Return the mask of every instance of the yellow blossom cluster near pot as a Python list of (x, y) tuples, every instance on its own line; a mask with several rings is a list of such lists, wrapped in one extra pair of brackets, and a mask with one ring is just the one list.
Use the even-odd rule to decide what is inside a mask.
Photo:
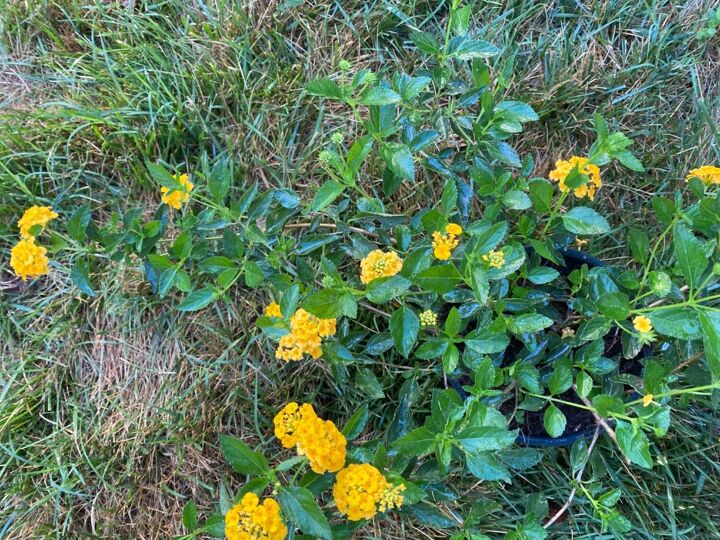
[(446, 225), (444, 234), (439, 231), (435, 231), (432, 236), (433, 240), (432, 245), (435, 258), (442, 260), (446, 260), (450, 259), (453, 250), (459, 245), (460, 241), (459, 237), (463, 231), (462, 227), (457, 224), (451, 223)]
[(277, 501), (272, 498), (264, 498), (261, 504), (257, 494), (249, 492), (242, 497), (241, 501), (230, 509), (225, 516), (225, 534), (228, 540), (285, 540), (288, 530), (281, 518), (280, 512), (281, 508)]
[(437, 325), (437, 315), (431, 310), (426, 310), (420, 313), (419, 318), (421, 326), (426, 327), (433, 326)]
[(59, 216), (48, 206), (32, 206), (26, 210), (17, 223), (20, 233), (20, 241), (12, 248), (10, 264), (16, 275), (25, 280), (47, 274), (49, 270), (49, 261), (46, 248), (37, 244), (34, 228), (40, 227), (40, 231), (52, 220)]
[(395, 486), (388, 482), (379, 470), (370, 464), (352, 464), (338, 472), (333, 489), (333, 497), (339, 511), (353, 521), (373, 518), (377, 513), (400, 507), (404, 500), (402, 493), (406, 487), (402, 484)]
[(720, 184), (720, 167), (706, 165), (691, 170), (687, 176), (685, 181), (689, 181), (693, 178), (697, 178), (707, 185), (714, 184)]
[(396, 253), (391, 251), (386, 253), (381, 250), (373, 250), (361, 261), (360, 265), (361, 269), (361, 273), (360, 277), (363, 284), (368, 284), (376, 278), (393, 276), (400, 272), (402, 268), (403, 260)]
[(306, 354), (317, 360), (322, 357), (322, 338), (333, 336), (336, 332), (336, 319), (320, 319), (301, 308), (294, 313), (290, 321), (290, 333), (281, 337), (275, 354), (276, 358), (288, 361), (299, 361)]
[(182, 189), (170, 189), (164, 186), (161, 186), (162, 202), (175, 209), (178, 210), (190, 200), (190, 193), (194, 187), (194, 184), (189, 180), (189, 176), (185, 173), (175, 177), (182, 186)]
[(24, 239), (35, 235), (31, 234), (31, 229), (35, 226), (45, 227), (50, 221), (58, 217), (58, 214), (49, 207), (45, 206), (32, 206), (26, 210), (18, 222), (17, 225), (20, 231), (21, 238)]
[(600, 176), (600, 170), (596, 165), (588, 164), (588, 159), (582, 157), (574, 156), (567, 160), (557, 160), (555, 164), (555, 169), (549, 173), (549, 178), (558, 182), (559, 188), (563, 193), (572, 189), (565, 185), (565, 181), (576, 166), (580, 172), (588, 177), (587, 183), (573, 190), (574, 195), (579, 198), (588, 198), (593, 201), (597, 190), (602, 187), (602, 182)]
[(490, 267), (498, 269), (502, 268), (505, 263), (505, 257), (503, 252), (499, 250), (491, 250), (490, 252), (482, 256), (482, 260)]
[(310, 404), (299, 405), (294, 402), (290, 402), (274, 417), (275, 435), (285, 448), (296, 447), (298, 454), (306, 456), (309, 460), (311, 469), (316, 473), (335, 472), (341, 469), (345, 465), (347, 443), (345, 438), (332, 421), (319, 418)]

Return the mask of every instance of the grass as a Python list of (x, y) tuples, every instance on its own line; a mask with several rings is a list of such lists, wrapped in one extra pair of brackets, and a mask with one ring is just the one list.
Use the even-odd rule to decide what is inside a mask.
[[(423, 61), (408, 47), (411, 30), (439, 31), (445, 24), (446, 6), (419, 0), (283, 2), (180, 1), (122, 2), (4, 0), (0, 2), (0, 235), (2, 239), (0, 288), (0, 538), (165, 538), (182, 533), (181, 510), (188, 498), (197, 500), (201, 514), (210, 513), (222, 493), (238, 488), (241, 478), (225, 484), (228, 472), (217, 450), (217, 433), (230, 433), (271, 449), (266, 433), (273, 411), (287, 400), (313, 395), (325, 402), (349, 389), (338, 388), (325, 368), (306, 364), (279, 368), (251, 323), (264, 300), (238, 290), (231, 303), (181, 318), (148, 293), (139, 264), (110, 265), (93, 279), (100, 291), (96, 298), (81, 297), (71, 284), (62, 256), (48, 279), (28, 286), (12, 278), (7, 267), (17, 217), (27, 204), (47, 203), (66, 211), (86, 201), (103, 220), (120, 208), (157, 205), (157, 192), (141, 164), (147, 159), (195, 169), (214, 156), (229, 155), (239, 173), (232, 194), (256, 178), (265, 187), (290, 187), (300, 194), (323, 178), (316, 156), (333, 131), (345, 128), (349, 112), (304, 97), (305, 80), (333, 72), (340, 58), (352, 60), (354, 68), (421, 69)], [(672, 192), (691, 167), (720, 159), (717, 136), (720, 123), (720, 42), (694, 39), (711, 2), (630, 1), (574, 3), (521, 1), (479, 2), (472, 21), (474, 32), (504, 48), (493, 69), (508, 94), (531, 102), (542, 118), (521, 137), (518, 145), (537, 159), (536, 175), (547, 173), (556, 158), (590, 146), (592, 115), (596, 110), (637, 140), (637, 153), (648, 170), (641, 176), (608, 170), (602, 200), (618, 228), (638, 219), (653, 231), (648, 209), (651, 195)], [(599, 452), (585, 475), (607, 486), (622, 486), (622, 509), (635, 525), (630, 538), (717, 538), (720, 521), (718, 423), (713, 403), (678, 409), (671, 434), (658, 443), (663, 462), (650, 473), (628, 468), (611, 451)], [(570, 492), (567, 452), (550, 450), (544, 462), (509, 485), (468, 485), (467, 505), (478, 498), (492, 511), (481, 521), (488, 535), (508, 531), (531, 508), (557, 510)], [(580, 497), (552, 531), (556, 538), (604, 538), (588, 504)], [(445, 538), (447, 532), (402, 521), (374, 523), (362, 532), (366, 538)], [(405, 212), (434, 192), (431, 182), (417, 191), (401, 191), (395, 204)], [(626, 255), (621, 246), (603, 245), (601, 254), (621, 265)], [(336, 411), (339, 422), (354, 411)]]

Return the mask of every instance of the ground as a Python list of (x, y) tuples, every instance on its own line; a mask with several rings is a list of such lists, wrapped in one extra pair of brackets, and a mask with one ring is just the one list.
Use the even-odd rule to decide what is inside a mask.
[[(234, 190), (255, 179), (265, 187), (289, 187), (300, 193), (323, 178), (316, 155), (332, 132), (346, 129), (347, 111), (308, 98), (302, 89), (306, 80), (335, 72), (340, 59), (382, 71), (423, 68), (407, 37), (417, 27), (434, 33), (444, 27), (447, 8), (443, 3), (417, 0), (244, 2), (184, 0), (142, 1), (0, 0), (0, 352), (0, 538), (166, 538), (182, 533), (181, 512), (189, 497), (195, 499), (202, 516), (212, 511), (220, 497), (242, 483), (219, 458), (218, 433), (231, 434), (270, 448), (265, 429), (275, 409), (291, 397), (325, 394), (333, 381), (323, 365), (279, 366), (252, 324), (266, 299), (238, 289), (232, 302), (187, 317), (169, 309), (149, 292), (140, 265), (131, 261), (92, 276), (99, 289), (96, 298), (83, 297), (73, 286), (60, 256), (49, 278), (28, 285), (12, 277), (8, 263), (17, 218), (27, 205), (45, 203), (65, 210), (88, 201), (102, 218), (127, 205), (155, 207), (160, 199), (142, 164), (149, 159), (188, 165), (219, 154), (230, 154), (241, 173)], [(594, 111), (637, 141), (636, 153), (647, 168), (643, 175), (608, 170), (601, 199), (620, 231), (628, 222), (646, 219), (652, 194), (671, 193), (694, 165), (719, 161), (720, 89), (720, 40), (697, 37), (712, 1), (476, 2), (471, 31), (504, 49), (493, 70), (508, 95), (530, 102), (541, 117), (516, 143), (537, 160), (535, 174), (545, 175), (555, 160), (590, 146)], [(716, 412), (696, 406), (678, 410), (671, 435), (658, 443), (662, 462), (650, 473), (628, 468), (608, 450), (592, 462), (592, 474), (623, 489), (622, 509), (634, 526), (632, 538), (718, 538), (720, 518), (720, 450)], [(507, 531), (537, 499), (558, 508), (568, 496), (569, 474), (566, 450), (548, 450), (544, 463), (510, 485), (481, 484), (469, 487), (489, 512), (484, 521), (488, 535)], [(361, 535), (370, 538), (444, 538), (446, 533), (404, 519), (371, 524)], [(552, 530), (556, 538), (598, 537), (599, 525), (581, 500)], [(422, 197), (433, 197), (433, 185), (403, 192), (395, 201), (406, 212)], [(622, 246), (603, 245), (598, 255), (621, 266), (626, 254)], [(354, 412), (337, 410), (338, 420)]]

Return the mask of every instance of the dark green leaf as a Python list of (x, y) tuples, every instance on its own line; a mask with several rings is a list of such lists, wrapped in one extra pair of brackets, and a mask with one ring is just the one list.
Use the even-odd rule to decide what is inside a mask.
[(610, 231), (610, 227), (606, 219), (595, 211), (586, 207), (575, 207), (562, 216), (563, 222), (565, 227), (569, 232), (580, 235), (590, 235), (603, 234)]
[(191, 293), (179, 304), (177, 309), (180, 311), (186, 311), (186, 312), (199, 310), (207, 306), (215, 300), (215, 295), (212, 290), (205, 288)]
[(566, 424), (567, 423), (565, 415), (553, 404), (549, 405), (544, 414), (544, 425), (547, 432), (551, 437), (556, 438), (562, 435), (565, 430)]
[(412, 309), (403, 305), (392, 314), (390, 319), (389, 326), (391, 335), (398, 350), (404, 357), (408, 357), (416, 341), (420, 327), (420, 323), (419, 319)]
[(341, 195), (344, 190), (344, 186), (340, 183), (333, 180), (328, 180), (322, 185), (316, 193), (311, 205), (311, 209), (316, 212), (322, 210), (334, 202), (337, 197)]
[(384, 277), (375, 279), (367, 285), (366, 294), (367, 299), (376, 304), (384, 304), (404, 293), (411, 286), (411, 282), (407, 279), (399, 275)]
[(238, 439), (230, 436), (220, 435), (220, 446), (224, 457), (234, 470), (239, 473), (249, 475), (265, 475), (269, 470), (268, 462), (264, 456), (258, 452), (251, 450), (245, 443)]
[(414, 278), (415, 284), (422, 289), (432, 291), (440, 294), (444, 294), (451, 291), (462, 279), (460, 274), (453, 264), (449, 264), (432, 266), (418, 273)]
[(278, 499), (284, 515), (304, 533), (315, 538), (319, 538), (328, 540), (332, 540), (332, 534), (330, 526), (325, 516), (315, 500), (314, 496), (308, 489), (301, 487), (281, 487), (278, 495)]

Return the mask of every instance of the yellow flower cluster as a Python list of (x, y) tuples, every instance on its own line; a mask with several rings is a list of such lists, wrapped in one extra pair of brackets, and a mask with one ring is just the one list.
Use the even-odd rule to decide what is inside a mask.
[(558, 182), (560, 190), (564, 192), (572, 189), (565, 185), (565, 181), (568, 176), (577, 165), (579, 172), (589, 177), (587, 183), (573, 190), (576, 197), (582, 198), (586, 197), (593, 201), (597, 189), (601, 188), (602, 184), (600, 176), (600, 170), (596, 165), (588, 164), (588, 159), (582, 157), (574, 156), (567, 160), (557, 160), (555, 164), (555, 169), (549, 173), (549, 178)]
[(280, 511), (280, 505), (272, 498), (266, 498), (261, 502), (256, 494), (249, 492), (242, 497), (241, 501), (230, 509), (225, 516), (225, 534), (228, 540), (285, 540), (288, 531), (281, 518)]
[(20, 241), (12, 248), (10, 264), (16, 275), (25, 280), (47, 274), (49, 270), (49, 261), (46, 248), (37, 244), (32, 229), (37, 226), (44, 227), (59, 215), (48, 206), (32, 206), (26, 210), (17, 223), (20, 233)]
[(690, 171), (685, 180), (689, 181), (693, 178), (698, 178), (707, 185), (714, 184), (720, 184), (720, 167), (705, 165)]
[(11, 249), (11, 258), (10, 263), (16, 275), (25, 280), (43, 275), (49, 273), (49, 260), (46, 255), (47, 249), (35, 243), (35, 237), (31, 237), (21, 240)]
[(268, 317), (282, 317), (280, 306), (276, 302), (272, 302), (265, 308), (264, 315)]
[(296, 311), (291, 318), (290, 325), (290, 333), (282, 336), (275, 354), (276, 358), (288, 361), (298, 361), (302, 359), (304, 354), (308, 354), (314, 359), (319, 359), (322, 355), (322, 338), (333, 336), (336, 332), (336, 319), (320, 319), (301, 308)]
[(391, 251), (386, 253), (381, 250), (373, 250), (360, 262), (361, 272), (360, 278), (363, 284), (368, 284), (373, 280), (382, 277), (387, 277), (395, 275), (402, 269), (403, 259), (399, 257), (396, 253)]
[(403, 503), (404, 499), (402, 492), (406, 489), (403, 484), (394, 487), (389, 483), (378, 469), (369, 464), (351, 464), (338, 473), (333, 488), (333, 497), (339, 511), (353, 521), (373, 518), (378, 511), (383, 512), (393, 508), (399, 508)]
[(425, 327), (437, 325), (437, 315), (433, 311), (428, 309), (420, 313), (419, 317), (421, 326)]
[(58, 214), (49, 207), (45, 206), (32, 206), (26, 210), (20, 219), (17, 224), (20, 231), (20, 235), (23, 239), (34, 236), (30, 231), (32, 227), (36, 226), (44, 227), (52, 220), (58, 217)]
[(460, 242), (459, 235), (461, 235), (463, 231), (462, 227), (457, 224), (451, 223), (446, 225), (444, 234), (438, 231), (433, 232), (433, 243), (432, 241), (434, 256), (440, 260), (448, 260), (452, 254), (452, 250), (456, 248)]
[(175, 177), (181, 185), (183, 189), (174, 189), (172, 190), (164, 186), (161, 186), (162, 202), (175, 209), (178, 210), (182, 207), (182, 205), (188, 202), (190, 198), (190, 193), (194, 187), (187, 174), (182, 174)]
[(490, 267), (498, 269), (502, 268), (505, 262), (505, 257), (503, 252), (499, 250), (491, 250), (490, 252), (482, 256), (482, 260)]
[(640, 315), (633, 318), (633, 325), (636, 331), (643, 333), (647, 333), (653, 330), (650, 318)]
[(307, 456), (312, 470), (320, 475), (326, 472), (335, 472), (341, 469), (345, 463), (347, 442), (345, 438), (332, 421), (319, 418), (310, 404), (299, 405), (294, 402), (290, 402), (274, 417), (275, 434), (285, 448), (296, 447), (298, 454)]

